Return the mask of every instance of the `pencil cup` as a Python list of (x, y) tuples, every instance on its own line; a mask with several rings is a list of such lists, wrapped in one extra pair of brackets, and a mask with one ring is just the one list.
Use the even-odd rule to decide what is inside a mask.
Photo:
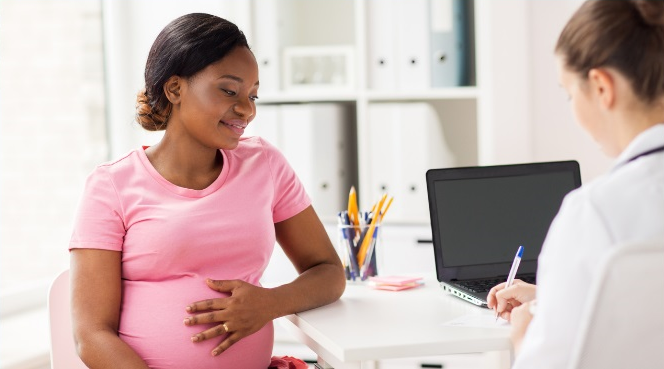
[(374, 226), (368, 225), (352, 226), (354, 225), (338, 225), (338, 231), (337, 250), (344, 265), (347, 280), (352, 281), (365, 281), (368, 277), (378, 275), (379, 267), (377, 260), (381, 260), (381, 224), (375, 224)]

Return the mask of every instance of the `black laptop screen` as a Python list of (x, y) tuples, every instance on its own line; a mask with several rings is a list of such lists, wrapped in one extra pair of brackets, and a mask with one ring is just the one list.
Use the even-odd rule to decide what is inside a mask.
[(486, 264), (511, 263), (519, 246), (524, 245), (524, 254), (523, 261), (533, 261), (537, 258), (551, 222), (557, 213), (565, 195), (579, 186), (578, 172), (566, 170), (557, 172), (537, 173), (525, 173), (503, 176), (434, 180), (433, 184), (437, 221), (437, 233), (443, 268)]

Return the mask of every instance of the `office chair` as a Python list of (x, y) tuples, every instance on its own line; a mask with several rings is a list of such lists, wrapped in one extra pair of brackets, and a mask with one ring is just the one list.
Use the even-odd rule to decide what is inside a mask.
[(50, 356), (52, 369), (86, 369), (85, 364), (81, 361), (76, 352), (75, 347), (71, 322), (70, 296), (69, 275), (69, 270), (65, 270), (55, 278), (50, 287), (48, 297), (48, 304), (51, 346), (51, 351)]
[(617, 248), (600, 261), (599, 272), (592, 282), (589, 297), (579, 329), (575, 349), (571, 357), (569, 369), (600, 368), (604, 369), (619, 368), (645, 368), (664, 367), (664, 239), (660, 242), (635, 244)]

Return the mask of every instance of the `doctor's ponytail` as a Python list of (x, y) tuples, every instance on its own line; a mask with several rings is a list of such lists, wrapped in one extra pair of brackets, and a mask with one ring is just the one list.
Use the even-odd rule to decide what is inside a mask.
[(664, 1), (650, 0), (632, 0), (632, 2), (641, 16), (644, 22), (649, 25), (655, 27), (664, 27)]

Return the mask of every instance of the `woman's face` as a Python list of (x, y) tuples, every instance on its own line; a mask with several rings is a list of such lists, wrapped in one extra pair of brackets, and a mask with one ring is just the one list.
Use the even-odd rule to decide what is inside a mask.
[(246, 126), (252, 121), (255, 116), (256, 110), (255, 101), (257, 97), (258, 84), (258, 67), (253, 53), (245, 47), (236, 47), (221, 60), (208, 66), (182, 83), (179, 120), (187, 133), (205, 146), (220, 149), (233, 149), (237, 146)]

